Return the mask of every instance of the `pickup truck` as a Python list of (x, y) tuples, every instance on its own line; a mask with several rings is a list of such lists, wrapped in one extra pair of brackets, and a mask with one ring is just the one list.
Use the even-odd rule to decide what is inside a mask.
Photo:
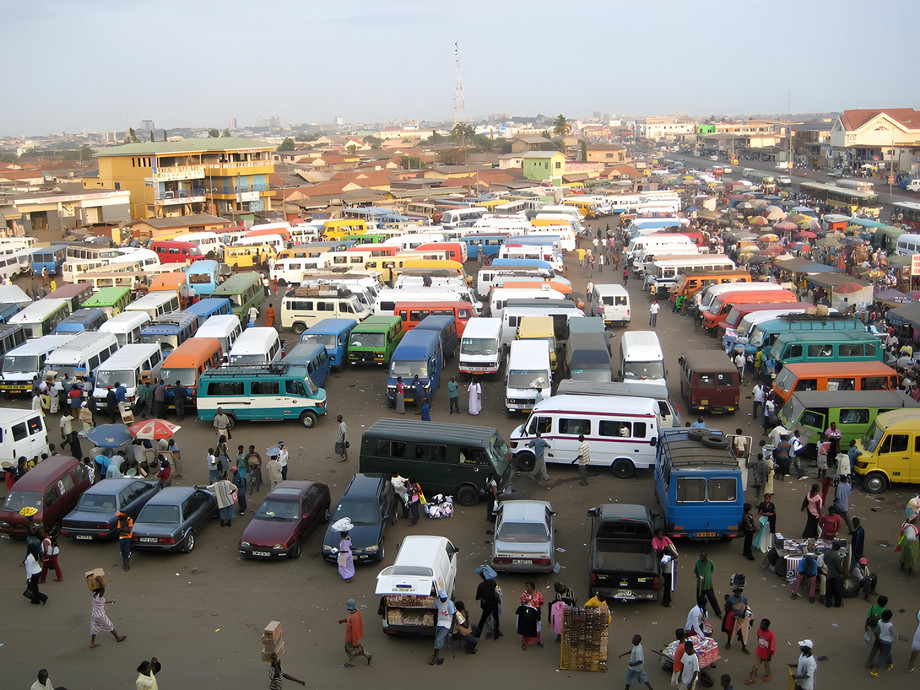
[(655, 600), (659, 599), (662, 583), (660, 565), (651, 544), (655, 529), (650, 511), (646, 506), (630, 504), (604, 504), (591, 509), (586, 513), (591, 519), (589, 570), (591, 595), (601, 591), (609, 598), (625, 600)]

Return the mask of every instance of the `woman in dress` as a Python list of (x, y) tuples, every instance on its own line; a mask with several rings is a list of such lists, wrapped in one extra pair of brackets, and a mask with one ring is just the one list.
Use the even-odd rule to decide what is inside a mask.
[(350, 538), (347, 531), (340, 532), (341, 538), (338, 546), (337, 559), (338, 570), (340, 575), (345, 582), (350, 582), (353, 578), (355, 574), (355, 569)]
[(401, 414), (405, 414), (405, 400), (404, 396), (405, 390), (405, 386), (400, 375), (397, 379), (395, 390), (395, 408), (397, 413)]
[(474, 377), (471, 381), (468, 387), (468, 392), (469, 396), (468, 405), (469, 414), (474, 415), (478, 415), (482, 408), (481, 400), (482, 396), (482, 389), (478, 379)]
[(804, 500), (801, 510), (806, 511), (806, 524), (802, 536), (803, 539), (813, 538), (818, 539), (818, 522), (823, 504), (823, 501), (818, 484), (812, 484), (810, 491)]
[(916, 516), (912, 515), (902, 525), (898, 544), (900, 548), (900, 569), (906, 569), (909, 574), (917, 572), (920, 565), (920, 542), (918, 542), (918, 529), (916, 525)]
[[(543, 599), (542, 593), (536, 590), (534, 582), (527, 582), (525, 585), (525, 590), (521, 597), (522, 608), (528, 607), (536, 610), (536, 622), (535, 629), (531, 625), (526, 626), (526, 632), (522, 632), (522, 649), (526, 651), (528, 645), (534, 644), (543, 647), (540, 637), (541, 624), (540, 624)], [(532, 616), (532, 612), (522, 612), (520, 608), (518, 611), (519, 621), (519, 627), (521, 627), (522, 615), (525, 621)]]
[(105, 610), (105, 603), (115, 603), (114, 599), (106, 602), (105, 597), (105, 588), (100, 578), (96, 578), (97, 588), (93, 591), (92, 598), (91, 621), (91, 642), (90, 649), (98, 646), (95, 641), (96, 635), (100, 632), (110, 632), (115, 638), (117, 642), (123, 641), (127, 636), (119, 636), (113, 624), (107, 616)]
[(61, 568), (59, 564), (59, 547), (51, 537), (49, 532), (41, 530), (42, 542), (43, 566), (40, 578), (39, 583), (43, 584), (46, 580), (47, 575), (49, 568), (53, 568), (58, 582), (64, 581)]

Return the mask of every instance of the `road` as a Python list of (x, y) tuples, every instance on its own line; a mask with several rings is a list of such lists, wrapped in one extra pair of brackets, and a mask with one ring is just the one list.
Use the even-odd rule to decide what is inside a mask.
[[(502, 640), (482, 640), (477, 656), (448, 656), (444, 666), (428, 667), (431, 639), (387, 638), (381, 631), (374, 588), (378, 565), (361, 566), (352, 583), (342, 583), (335, 568), (318, 557), (323, 534), (311, 534), (298, 561), (269, 563), (242, 561), (236, 547), (248, 516), (223, 530), (216, 521), (202, 532), (193, 554), (135, 554), (130, 572), (123, 572), (117, 545), (60, 542), (64, 583), (50, 581), (41, 588), (50, 598), (46, 607), (32, 607), (20, 595), (24, 587), (23, 542), (0, 541), (3, 613), (0, 623), (0, 659), (6, 688), (28, 688), (40, 667), (47, 667), (57, 685), (104, 690), (132, 687), (137, 664), (155, 654), (164, 665), (158, 681), (163, 688), (251, 688), (267, 686), (267, 664), (260, 661), (259, 632), (273, 618), (282, 621), (286, 643), (285, 669), (312, 688), (358, 688), (372, 679), (460, 689), (486, 679), (538, 688), (558, 687), (605, 688), (621, 683), (627, 663), (614, 657), (629, 650), (632, 634), (642, 634), (652, 683), (661, 688), (669, 683), (653, 652), (668, 643), (694, 603), (693, 565), (700, 548), (706, 548), (716, 566), (716, 589), (722, 594), (733, 571), (747, 574), (747, 595), (756, 618), (771, 617), (779, 645), (776, 687), (782, 687), (783, 664), (797, 659), (796, 641), (810, 636), (816, 643), (815, 653), (830, 659), (820, 664), (820, 688), (864, 678), (862, 629), (867, 603), (849, 599), (841, 610), (808, 605), (806, 598), (791, 602), (787, 584), (743, 559), (739, 542), (681, 543), (673, 608), (652, 604), (616, 604), (610, 641), (611, 667), (607, 675), (557, 671), (559, 649), (548, 634), (546, 648), (522, 651), (513, 633), (515, 604), (526, 580), (533, 579), (548, 601), (556, 579), (571, 585), (582, 603), (587, 597), (587, 508), (614, 501), (656, 505), (650, 471), (630, 481), (616, 480), (609, 471), (593, 471), (588, 487), (579, 487), (574, 467), (549, 466), (550, 480), (542, 485), (522, 475), (512, 482), (513, 496), (550, 500), (557, 513), (558, 575), (499, 577), (505, 597)], [(335, 500), (356, 468), (360, 430), (393, 411), (385, 405), (383, 370), (348, 368), (328, 381), (329, 411), (313, 430), (305, 430), (295, 423), (239, 424), (231, 443), (266, 448), (283, 439), (291, 451), (290, 478), (328, 482)], [(896, 613), (895, 621), (901, 634), (912, 635), (917, 602), (917, 579), (902, 576), (892, 548), (910, 492), (903, 488), (875, 498), (854, 490), (852, 514), (865, 516), (867, 554)], [(489, 556), (492, 538), (481, 508), (459, 508), (453, 519), (421, 521), (414, 529), (402, 520), (388, 533), (386, 564), (392, 561), (401, 537), (411, 533), (445, 534), (461, 549), (457, 594), (477, 618), (475, 568)], [(432, 414), (435, 421), (495, 425), (506, 439), (522, 418), (508, 419), (502, 408), (503, 384), (498, 380), (484, 384), (484, 412), (478, 417), (467, 416), (465, 395), (461, 395), (461, 416), (448, 416), (446, 390), (435, 395)], [(109, 616), (127, 640), (120, 644), (106, 636), (100, 649), (89, 650), (90, 595), (81, 573), (100, 566), (108, 572)], [(714, 348), (717, 343), (693, 329), (688, 319), (663, 309), (657, 321), (670, 367), (672, 394), (677, 397), (677, 357), (683, 347)], [(365, 622), (365, 646), (374, 656), (373, 666), (343, 669), (344, 601), (352, 596), (358, 601)], [(214, 438), (210, 426), (187, 417), (179, 434), (188, 484), (206, 481), (205, 453)], [(805, 522), (798, 508), (809, 482), (777, 483), (779, 531), (798, 537)], [(336, 414), (346, 417), (354, 455), (346, 465), (337, 463), (333, 451)], [(719, 664), (718, 673), (730, 673), (737, 688), (750, 670), (751, 660), (735, 646)], [(706, 418), (713, 427), (753, 431), (747, 399), (740, 415)], [(628, 285), (633, 301), (633, 330), (647, 329), (647, 303), (634, 280)], [(908, 644), (896, 643), (896, 669), (886, 677), (889, 687), (907, 687), (904, 669)], [(569, 255), (566, 269), (577, 290), (583, 292), (589, 275)], [(615, 279), (612, 273), (594, 274), (594, 282)], [(447, 365), (447, 375), (457, 375), (456, 361)], [(51, 419), (52, 437), (57, 440), (57, 422)]]

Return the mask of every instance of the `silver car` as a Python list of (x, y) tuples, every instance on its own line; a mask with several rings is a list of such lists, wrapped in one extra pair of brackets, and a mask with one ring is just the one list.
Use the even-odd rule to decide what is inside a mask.
[(555, 514), (548, 502), (533, 500), (513, 500), (500, 503), (495, 525), (492, 560), (492, 566), (496, 571), (549, 573), (555, 571), (555, 558), (553, 521)]

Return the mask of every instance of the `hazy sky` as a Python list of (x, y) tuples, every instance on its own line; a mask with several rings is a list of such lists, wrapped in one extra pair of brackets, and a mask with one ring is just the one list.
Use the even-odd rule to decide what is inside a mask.
[(790, 91), (793, 112), (831, 111), (857, 107), (918, 107), (920, 80), (910, 59), (920, 7), (916, 0), (775, 0), (771, 2), (691, 0), (582, 0), (575, 2), (532, 0), (410, 0), (331, 2), (327, 0), (155, 0), (3, 0), (0, 26), (5, 76), (0, 118), (0, 135), (39, 135), (63, 131), (123, 130), (149, 118), (159, 127), (226, 126), (231, 116), (243, 127), (275, 114), (285, 123), (330, 122), (339, 114), (348, 122), (411, 119), (452, 120), (455, 83), (454, 41), (459, 41), (467, 118), (503, 112), (509, 115), (559, 114), (575, 119), (600, 111), (630, 115), (680, 113), (703, 114), (785, 113)]

